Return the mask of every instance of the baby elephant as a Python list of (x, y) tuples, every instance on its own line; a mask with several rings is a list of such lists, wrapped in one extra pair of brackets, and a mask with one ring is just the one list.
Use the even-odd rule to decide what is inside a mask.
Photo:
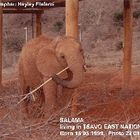
[[(70, 88), (74, 88), (78, 87), (81, 83), (83, 79), (84, 69), (84, 60), (82, 48), (79, 42), (73, 38), (69, 37), (65, 37), (49, 38), (47, 36), (43, 35), (30, 41), (23, 47), (19, 60), (19, 78), (22, 91), (23, 94), (25, 95), (30, 91), (36, 88), (45, 81), (53, 75), (53, 80), (43, 86), (43, 90), (42, 94), (44, 94), (45, 105), (44, 112), (45, 110), (45, 115), (47, 118), (54, 112), (55, 108), (57, 105), (57, 98), (58, 86), (64, 88), (62, 87)], [(58, 76), (54, 75), (57, 73), (67, 67), (69, 67), (69, 69)], [(26, 100), (23, 105), (24, 105), (24, 111), (28, 114), (27, 104)], [(62, 96), (66, 96), (68, 95), (64, 95)]]

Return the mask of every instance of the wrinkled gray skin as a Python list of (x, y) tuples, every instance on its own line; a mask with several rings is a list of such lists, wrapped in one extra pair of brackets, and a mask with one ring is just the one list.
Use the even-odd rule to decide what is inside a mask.
[[(23, 94), (27, 94), (28, 91), (29, 93), (29, 89), (34, 89), (49, 78), (49, 77), (53, 75), (53, 81), (50, 82), (43, 86), (43, 91), (45, 99), (45, 107), (46, 117), (50, 116), (50, 114), (54, 112), (55, 108), (57, 105), (57, 95), (58, 85), (63, 87), (70, 88), (75, 88), (79, 86), (82, 82), (84, 74), (84, 61), (82, 49), (80, 43), (74, 39), (70, 37), (61, 37), (53, 39), (49, 38), (45, 36), (40, 36), (40, 37), (32, 40), (24, 46), (20, 56), (19, 63), (19, 75), (20, 83), (22, 90)], [(54, 75), (63, 69), (68, 66), (69, 68), (69, 70), (68, 70), (59, 76)], [(27, 114), (27, 105), (26, 101), (24, 105), (25, 111)]]

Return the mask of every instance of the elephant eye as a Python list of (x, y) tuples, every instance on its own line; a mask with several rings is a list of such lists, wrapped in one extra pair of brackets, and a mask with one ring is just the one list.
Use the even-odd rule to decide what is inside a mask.
[(80, 52), (83, 52), (83, 49), (80, 49)]
[(63, 59), (66, 57), (63, 55), (60, 57)]

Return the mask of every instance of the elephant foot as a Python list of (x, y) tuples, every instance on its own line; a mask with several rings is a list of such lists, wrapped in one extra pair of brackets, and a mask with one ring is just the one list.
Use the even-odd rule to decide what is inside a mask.
[(45, 114), (45, 120), (49, 120), (48, 121), (52, 119), (54, 116), (55, 118), (55, 113), (57, 110), (57, 106), (53, 106), (53, 107), (49, 109), (47, 108), (46, 107)]
[(21, 123), (23, 126), (27, 123), (28, 123), (30, 119), (29, 118), (28, 114), (27, 113), (22, 111), (21, 114)]
[(25, 121), (30, 120), (31, 119), (31, 115), (28, 109), (28, 104), (26, 102), (22, 104), (21, 107), (22, 120)]
[(22, 121), (26, 121), (31, 119), (31, 116), (26, 112), (22, 112), (22, 119), (21, 117)]

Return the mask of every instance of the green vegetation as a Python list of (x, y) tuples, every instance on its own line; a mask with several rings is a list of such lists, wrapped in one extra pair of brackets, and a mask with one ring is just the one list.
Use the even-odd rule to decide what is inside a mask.
[(133, 17), (136, 19), (140, 18), (140, 10), (137, 10), (139, 11), (135, 11), (133, 14)]
[[(116, 26), (123, 26), (123, 12), (118, 12), (114, 13), (113, 19)], [(140, 18), (140, 10), (135, 11), (133, 13), (133, 17), (136, 19)]]
[(56, 21), (58, 22), (54, 23), (53, 27), (54, 25), (54, 31), (58, 32), (63, 28), (64, 22), (62, 21)]
[(114, 17), (113, 18), (116, 26), (123, 26), (123, 12), (116, 12), (115, 14), (114, 12)]
[(123, 49), (123, 42), (121, 41), (117, 44), (116, 48), (118, 51)]
[(7, 45), (5, 45), (7, 50), (9, 51), (13, 51), (17, 52), (21, 51), (22, 47), (23, 47), (24, 39), (20, 38), (16, 38), (12, 37), (14, 38), (8, 38), (5, 40), (6, 44)]

